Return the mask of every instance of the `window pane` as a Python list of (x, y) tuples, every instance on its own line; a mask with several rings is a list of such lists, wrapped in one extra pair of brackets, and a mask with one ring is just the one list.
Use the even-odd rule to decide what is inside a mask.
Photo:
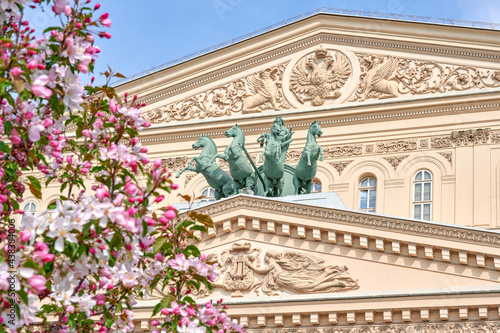
[(361, 183), (360, 187), (368, 187), (368, 179), (366, 179), (368, 178), (364, 179)]
[(427, 171), (425, 171), (424, 174), (424, 178), (425, 180), (429, 180), (432, 179), (431, 174)]
[(421, 205), (419, 204), (415, 205), (414, 206), (414, 218), (417, 219), (421, 219)]
[(369, 208), (375, 208), (376, 206), (376, 202), (375, 198), (370, 198), (369, 203)]
[(315, 191), (320, 192), (321, 192), (322, 188), (322, 185), (320, 183), (316, 183), (315, 186)]
[(366, 190), (362, 190), (361, 192), (360, 190), (360, 194), (361, 200), (366, 200), (368, 196), (368, 191)]
[(415, 188), (414, 193), (414, 201), (421, 201), (421, 198), (422, 184), (418, 183), (413, 187)]
[(431, 211), (431, 205), (429, 204), (425, 204), (423, 205), (424, 207), (423, 220), (430, 221)]
[(422, 171), (421, 171), (417, 173), (415, 177), (415, 180), (422, 180)]
[(431, 183), (424, 183), (424, 201), (430, 201), (431, 199)]
[(376, 182), (373, 178), (369, 178), (369, 182), (371, 187), (375, 187), (376, 186)]
[(376, 190), (369, 190), (369, 196), (370, 200), (373, 199), (377, 198), (376, 197)]

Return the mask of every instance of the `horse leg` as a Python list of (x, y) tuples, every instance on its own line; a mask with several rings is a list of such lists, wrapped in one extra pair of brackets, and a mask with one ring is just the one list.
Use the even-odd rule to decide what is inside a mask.
[(284, 179), (282, 176), (278, 182), (277, 186), (278, 190), (278, 195), (276, 196), (281, 197), (284, 185)]
[(295, 195), (299, 194), (300, 186), (300, 182), (296, 176), (294, 174), (293, 182), (295, 191)]
[(307, 180), (305, 183), (305, 193), (307, 194), (311, 192), (312, 180), (311, 178), (311, 180)]
[(307, 158), (307, 166), (311, 166), (311, 163), (310, 152), (306, 151), (308, 152), (304, 151), (303, 154), (305, 154)]
[(263, 161), (263, 156), (264, 158), (265, 149), (261, 154), (259, 159), (259, 163), (262, 163)]
[(179, 178), (182, 174), (183, 173), (188, 170), (191, 171), (196, 172), (198, 173), (195, 167), (191, 166), (192, 165), (187, 165), (186, 167), (179, 172), (178, 173), (178, 174), (174, 177)]
[(322, 147), (319, 147), (320, 154), (319, 159), (321, 161), (323, 161), (323, 151)]

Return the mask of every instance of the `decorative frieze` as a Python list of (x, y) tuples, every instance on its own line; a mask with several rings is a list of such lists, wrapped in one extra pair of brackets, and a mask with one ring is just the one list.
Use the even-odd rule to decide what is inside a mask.
[(342, 156), (350, 156), (361, 155), (362, 153), (362, 145), (350, 145), (348, 146), (339, 146), (335, 147), (323, 148), (323, 152), (324, 156), (325, 159), (337, 157)]
[(162, 159), (162, 165), (167, 171), (172, 172), (177, 172), (183, 169), (186, 165), (188, 161), (188, 157), (174, 157), (176, 158), (172, 158)]
[(376, 153), (383, 153), (396, 152), (407, 151), (416, 150), (417, 148), (417, 141), (415, 140), (398, 140), (400, 141), (396, 141), (387, 143), (377, 143), (376, 146)]

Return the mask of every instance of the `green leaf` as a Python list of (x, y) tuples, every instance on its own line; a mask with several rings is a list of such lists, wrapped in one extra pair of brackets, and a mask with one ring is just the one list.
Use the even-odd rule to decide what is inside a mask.
[(156, 239), (153, 245), (153, 249), (155, 253), (159, 251), (168, 240), (168, 238), (164, 236), (161, 236)]
[(25, 290), (22, 289), (17, 292), (18, 294), (21, 298), (25, 304), (28, 304), (28, 296)]
[(27, 177), (31, 183), (32, 184), (39, 190), (41, 190), (41, 185), (39, 181), (36, 177), (32, 176), (29, 176)]
[(9, 121), (4, 121), (4, 134), (5, 132), (8, 136), (9, 135), (11, 130), (13, 126), (11, 122)]
[(186, 256), (187, 258), (189, 255), (193, 255), (195, 257), (200, 257), (201, 255), (200, 251), (199, 250), (196, 246), (192, 245), (188, 245), (183, 252)]

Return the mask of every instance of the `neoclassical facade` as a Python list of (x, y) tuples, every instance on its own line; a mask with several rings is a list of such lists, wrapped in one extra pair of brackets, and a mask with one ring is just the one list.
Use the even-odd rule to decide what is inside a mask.
[[(279, 115), (295, 133), (287, 152), (287, 164), (296, 165), (305, 146), (307, 130), (313, 121), (320, 122), (323, 134), (317, 141), (324, 151), (313, 184), (313, 193), (302, 197), (274, 199), (241, 194), (220, 200), (201, 203), (199, 209), (211, 215), (217, 225), (197, 245), (221, 264), (222, 272), (212, 296), (201, 290), (199, 298), (225, 299), (230, 313), (254, 333), (463, 332), (500, 332), (500, 31), (493, 30), (338, 15), (318, 14), (118, 85), (116, 90), (134, 95), (147, 104), (143, 114), (153, 125), (140, 136), (153, 158), (161, 158), (174, 176), (201, 152), (190, 147), (202, 134), (212, 138), (221, 153), (231, 141), (223, 133), (236, 123), (244, 130), (248, 153), (257, 166), (262, 149), (257, 141)], [(187, 171), (177, 178), (180, 193), (210, 196), (214, 194), (201, 174)], [(137, 330), (148, 330), (152, 301), (143, 301)], [(43, 202), (27, 199), (43, 210), (58, 193), (48, 190)], [(173, 193), (169, 202), (181, 204), (181, 199)], [(229, 165), (219, 160), (219, 166), (226, 171)]]

